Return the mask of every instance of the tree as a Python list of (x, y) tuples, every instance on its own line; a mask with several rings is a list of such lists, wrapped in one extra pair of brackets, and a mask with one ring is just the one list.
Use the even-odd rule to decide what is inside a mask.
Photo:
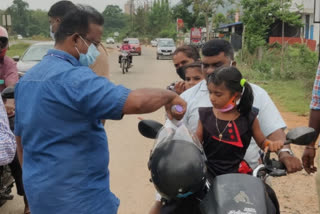
[(147, 11), (142, 7), (138, 7), (137, 10), (136, 14), (134, 16), (134, 23), (137, 23), (134, 26), (134, 31), (141, 35), (145, 36), (147, 34), (148, 16), (148, 11)]
[(30, 17), (30, 23), (27, 30), (28, 30), (30, 36), (35, 35), (40, 35), (48, 37), (49, 35), (49, 25), (47, 12), (42, 10), (31, 10), (29, 11)]
[(292, 5), (291, 0), (282, 0), (285, 2), (282, 6), (281, 1), (277, 0), (241, 0), (241, 4), (243, 9), (243, 15), (242, 19), (244, 23), (245, 27), (245, 44), (250, 53), (252, 54), (255, 52), (257, 47), (265, 46), (267, 39), (267, 35), (271, 25), (277, 20), (280, 20), (289, 24), (296, 26), (301, 26), (301, 19), (299, 14), (295, 12), (291, 12), (290, 8)]
[(215, 28), (219, 28), (221, 24), (225, 24), (227, 23), (227, 19), (224, 14), (220, 13), (218, 13), (215, 18), (214, 21), (214, 26)]
[(125, 28), (128, 23), (128, 19), (122, 12), (121, 8), (117, 5), (108, 5), (105, 9), (102, 14), (104, 18), (105, 22), (104, 23), (104, 28), (106, 32), (110, 34), (111, 33), (115, 31), (119, 31), (124, 28)]
[(13, 31), (24, 36), (29, 36), (29, 32), (27, 27), (25, 26), (29, 26), (30, 21), (29, 23), (30, 18), (29, 14), (28, 9), (29, 6), (27, 2), (25, 2), (22, 0), (14, 0), (12, 5), (7, 9), (7, 12), (11, 15), (12, 21), (12, 27)]
[(148, 20), (148, 31), (153, 38), (159, 36), (159, 33), (163, 31), (163, 32), (166, 31), (167, 33), (170, 32), (170, 35), (176, 35), (175, 28), (172, 28), (172, 24), (176, 23), (175, 22), (172, 17), (172, 13), (169, 5), (169, 1), (167, 0), (156, 0), (158, 1), (154, 1), (153, 5), (150, 12), (149, 11)]
[(193, 8), (195, 12), (196, 13), (201, 14), (204, 16), (206, 27), (206, 39), (209, 40), (209, 34), (211, 30), (212, 21), (210, 24), (209, 21), (210, 16), (212, 18), (216, 15), (216, 11), (219, 5), (223, 6), (224, 5), (224, 1), (222, 0), (193, 0)]

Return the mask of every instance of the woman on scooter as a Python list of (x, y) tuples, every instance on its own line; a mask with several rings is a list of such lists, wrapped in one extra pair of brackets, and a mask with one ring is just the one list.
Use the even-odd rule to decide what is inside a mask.
[(250, 142), (252, 136), (261, 149), (275, 152), (283, 147), (283, 142), (279, 141), (271, 141), (266, 138), (261, 131), (257, 117), (258, 112), (252, 108), (253, 100), (253, 93), (250, 84), (243, 79), (242, 75), (238, 69), (234, 67), (224, 67), (209, 75), (207, 84), (213, 108), (209, 107), (199, 108), (199, 113), (200, 117), (197, 131), (197, 135), (204, 148), (205, 153), (208, 160), (207, 163), (208, 170), (212, 176), (230, 173), (235, 173), (239, 172), (246, 173), (250, 173), (250, 168), (242, 169), (246, 164), (243, 159)]

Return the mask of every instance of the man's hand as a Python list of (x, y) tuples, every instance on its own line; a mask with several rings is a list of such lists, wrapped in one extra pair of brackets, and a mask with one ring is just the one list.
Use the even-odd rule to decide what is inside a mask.
[(186, 90), (185, 87), (185, 82), (183, 81), (178, 81), (180, 82), (176, 82), (174, 86), (174, 88), (175, 92), (179, 95), (185, 91)]
[(8, 116), (14, 115), (15, 110), (15, 106), (9, 103), (5, 104), (6, 111)]
[[(185, 113), (187, 108), (187, 104), (181, 97), (177, 95), (169, 104), (165, 105), (165, 107), (167, 114), (168, 118), (171, 120), (173, 119), (180, 120), (182, 119)], [(172, 112), (171, 108), (175, 105), (179, 105), (182, 106), (183, 109), (182, 112)]]
[(302, 159), (303, 166), (305, 170), (308, 174), (313, 173), (314, 173), (318, 170), (317, 169), (314, 165), (314, 160), (316, 153), (315, 149), (314, 149), (310, 147), (306, 147), (303, 154)]
[(10, 116), (14, 115), (15, 108), (15, 104), (14, 99), (6, 99), (5, 104), (4, 102), (6, 110), (8, 116)]
[(291, 155), (287, 152), (284, 151), (279, 154), (279, 160), (284, 164), (286, 168), (288, 173), (294, 173), (303, 169), (301, 161), (296, 157)]

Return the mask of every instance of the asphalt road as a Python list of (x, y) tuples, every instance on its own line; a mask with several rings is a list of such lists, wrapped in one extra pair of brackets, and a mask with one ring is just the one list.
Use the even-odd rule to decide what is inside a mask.
[[(112, 191), (120, 198), (120, 206), (118, 214), (139, 214), (146, 213), (151, 206), (154, 200), (154, 190), (153, 186), (149, 181), (149, 172), (147, 168), (147, 164), (150, 151), (153, 145), (153, 140), (146, 139), (139, 134), (137, 128), (138, 120), (138, 115), (129, 115), (124, 117), (121, 121), (107, 121), (106, 128), (109, 142), (110, 154), (110, 164), (111, 186)], [(156, 60), (156, 48), (142, 46), (142, 56), (133, 56), (133, 66), (128, 73), (123, 74), (117, 62), (119, 52), (113, 49), (109, 49), (110, 53), (109, 60), (110, 60), (111, 80), (116, 84), (121, 84), (131, 89), (150, 87), (157, 88), (164, 88), (173, 81), (178, 80), (176, 73), (171, 60)], [(23, 213), (24, 206), (22, 197), (15, 195), (13, 200), (6, 203), (0, 210), (0, 214), (19, 214)], [(163, 108), (155, 113), (139, 116), (150, 119), (154, 119), (158, 121), (163, 122), (165, 118)]]

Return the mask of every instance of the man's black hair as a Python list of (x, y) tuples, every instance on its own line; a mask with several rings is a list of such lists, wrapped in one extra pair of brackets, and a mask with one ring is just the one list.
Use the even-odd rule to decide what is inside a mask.
[(76, 8), (76, 4), (75, 6), (71, 1), (62, 0), (64, 1), (60, 1), (51, 6), (50, 10), (49, 8), (48, 16), (51, 17), (57, 17), (61, 18), (65, 16), (68, 12), (70, 12)]
[(220, 54), (222, 52), (228, 57), (232, 60), (234, 60), (234, 52), (232, 47), (230, 43), (227, 41), (223, 39), (214, 39), (205, 43), (202, 49), (202, 52), (203, 56), (207, 56), (208, 57), (212, 56), (216, 56)]
[(182, 67), (184, 73), (186, 73), (186, 70), (190, 68), (195, 68), (199, 69), (200, 72), (202, 72), (201, 66), (202, 68), (202, 62), (200, 61), (195, 61), (195, 62), (185, 65)]
[(198, 48), (192, 45), (184, 45), (179, 47), (174, 51), (173, 56), (176, 55), (181, 52), (185, 54), (188, 58), (192, 58), (195, 62), (196, 61), (200, 60), (200, 56)]
[(83, 37), (85, 37), (89, 31), (89, 24), (96, 24), (101, 26), (105, 23), (103, 17), (97, 10), (90, 6), (84, 5), (78, 5), (77, 8), (66, 15), (59, 26), (57, 31), (55, 34), (56, 43), (58, 43), (64, 41), (67, 37), (76, 33), (77, 33)]

